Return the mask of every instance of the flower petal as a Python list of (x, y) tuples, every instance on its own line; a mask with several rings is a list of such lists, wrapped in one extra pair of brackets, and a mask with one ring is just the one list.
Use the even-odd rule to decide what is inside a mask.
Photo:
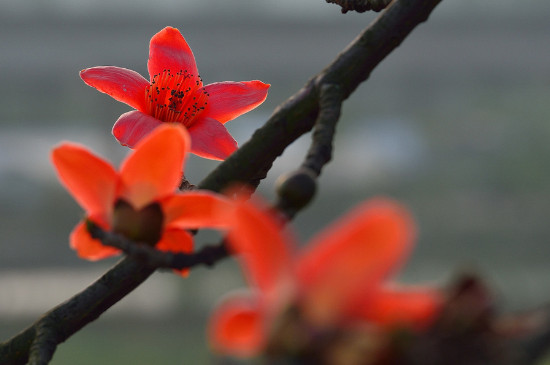
[(119, 250), (113, 247), (105, 246), (98, 240), (91, 237), (86, 227), (86, 222), (80, 222), (72, 231), (69, 238), (70, 243), (70, 247), (76, 251), (78, 256), (82, 258), (94, 261), (121, 254)]
[(154, 129), (163, 123), (163, 122), (147, 114), (137, 111), (131, 111), (121, 115), (115, 123), (112, 130), (112, 133), (121, 145), (131, 147), (129, 148), (134, 148), (137, 143)]
[[(156, 248), (162, 251), (174, 253), (191, 253), (193, 249), (193, 239), (191, 235), (184, 230), (172, 228), (168, 228), (164, 230), (161, 240), (157, 243)], [(189, 269), (184, 269), (180, 270), (172, 270), (175, 272), (185, 277), (189, 274)]]
[(187, 192), (171, 196), (162, 202), (162, 206), (166, 225), (171, 227), (188, 228), (188, 229), (205, 227), (212, 228), (219, 228), (223, 229), (228, 228), (229, 223), (226, 218), (233, 210), (233, 206), (229, 200), (222, 195), (206, 191), (198, 191), (196, 192)]
[(241, 262), (247, 278), (251, 284), (261, 290), (267, 301), (274, 305), (281, 301), (285, 301), (292, 283), (290, 277), (292, 273), (292, 256), (287, 242), (292, 242), (283, 233), (275, 218), (265, 213), (249, 202), (238, 202), (233, 212), (226, 218), (232, 228), (228, 233), (227, 237), (231, 250), (240, 256)]
[(149, 81), (147, 80), (137, 72), (127, 69), (114, 66), (99, 66), (85, 69), (80, 72), (80, 76), (85, 83), (101, 92), (108, 94), (116, 100), (125, 103), (134, 108), (141, 111), (146, 111), (145, 88), (149, 85)]
[(386, 327), (399, 326), (411, 326), (416, 329), (421, 329), (426, 327), (434, 320), (442, 305), (443, 301), (441, 292), (431, 287), (408, 287), (403, 288), (395, 287), (384, 287), (366, 295), (353, 306), (352, 318), (361, 319)]
[(131, 202), (135, 209), (139, 209), (153, 201), (173, 193), (180, 181), (185, 157), (190, 145), (189, 137), (184, 128), (178, 125), (166, 123), (158, 127), (151, 133), (140, 141), (133, 153), (128, 156), (121, 166), (120, 173), (122, 185), (121, 190), (121, 195)]
[(233, 153), (238, 147), (236, 142), (223, 125), (219, 122), (211, 118), (205, 118), (199, 117), (188, 129), (192, 141), (191, 148), (191, 153), (195, 154), (201, 157), (216, 160), (223, 160)]
[(216, 310), (210, 320), (208, 331), (211, 344), (215, 351), (228, 354), (235, 356), (248, 357), (258, 354), (265, 342), (266, 338), (265, 319), (258, 300), (254, 297), (249, 295), (235, 295), (226, 298)]
[(111, 211), (115, 196), (118, 174), (110, 164), (102, 159), (94, 155), (82, 146), (69, 143), (65, 143), (53, 149), (51, 156), (54, 165), (57, 170), (58, 176), (62, 183), (88, 215), (109, 215)]
[(297, 275), (304, 291), (305, 306), (313, 320), (330, 321), (338, 315), (342, 308), (348, 305), (353, 296), (362, 291), (368, 292), (376, 289), (389, 274), (401, 263), (408, 253), (413, 240), (415, 229), (411, 218), (406, 210), (397, 203), (379, 198), (362, 204), (312, 240), (308, 246), (308, 250), (302, 255), (297, 264)]
[(270, 85), (257, 80), (252, 81), (238, 82), (222, 82), (210, 84), (204, 87), (208, 94), (208, 104), (207, 115), (223, 124), (255, 108), (265, 101)]
[(189, 46), (177, 28), (170, 27), (166, 27), (154, 35), (150, 41), (148, 67), (149, 74), (151, 79), (156, 75), (161, 73), (165, 70), (170, 70), (174, 73), (186, 69), (188, 73), (198, 78), (198, 72), (194, 56)]

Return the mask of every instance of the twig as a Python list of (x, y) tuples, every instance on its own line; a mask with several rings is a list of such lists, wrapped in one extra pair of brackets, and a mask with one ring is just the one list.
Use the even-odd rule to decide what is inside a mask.
[(330, 84), (323, 84), (320, 86), (319, 107), (320, 111), (313, 130), (312, 137), (312, 142), (302, 167), (310, 169), (316, 173), (316, 175), (320, 175), (323, 166), (331, 160), (332, 156), (332, 144), (335, 132), (336, 125), (339, 119), (342, 101), (340, 89), (338, 85)]
[(175, 253), (160, 251), (146, 244), (142, 244), (134, 242), (119, 234), (105, 231), (93, 224), (89, 224), (90, 233), (93, 237), (101, 240), (104, 245), (114, 247), (124, 251), (125, 254), (139, 261), (153, 269), (161, 268), (184, 269), (199, 265), (212, 266), (218, 261), (230, 255), (223, 240), (220, 244), (206, 246), (195, 252), (191, 253)]
[(277, 181), (277, 186), (278, 200), (275, 206), (289, 219), (293, 218), (295, 214), (309, 203), (315, 194), (316, 190), (316, 179), (319, 176), (324, 165), (330, 161), (332, 157), (332, 144), (335, 132), (335, 128), (340, 116), (342, 100), (340, 89), (337, 85), (329, 84), (324, 84), (320, 86), (319, 106), (319, 112), (312, 135), (312, 140), (311, 145), (304, 161), (300, 169), (280, 177)]

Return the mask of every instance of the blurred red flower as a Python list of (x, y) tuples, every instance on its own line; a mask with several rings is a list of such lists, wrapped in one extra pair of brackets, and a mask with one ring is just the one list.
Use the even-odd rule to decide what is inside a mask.
[[(432, 287), (399, 287), (386, 280), (403, 263), (412, 245), (416, 229), (408, 212), (397, 203), (386, 199), (378, 198), (363, 203), (312, 240), (303, 251), (296, 253), (291, 239), (282, 232), (275, 219), (250, 202), (239, 203), (235, 212), (228, 216), (228, 223), (231, 228), (228, 237), (230, 248), (239, 256), (247, 278), (253, 290), (229, 296), (219, 306), (211, 319), (210, 338), (214, 348), (218, 351), (240, 356), (249, 356), (259, 353), (272, 339), (274, 328), (284, 322), (289, 309), (294, 309), (299, 318), (291, 318), (306, 324), (306, 332), (322, 333), (325, 329), (344, 328), (347, 324), (367, 323), (381, 329), (399, 326), (419, 329), (433, 321), (441, 302), (441, 294)], [(304, 332), (287, 330), (282, 336), (284, 341), (294, 345), (305, 342), (303, 338), (288, 338), (294, 335), (301, 336)]]
[(150, 42), (148, 66), (150, 81), (134, 71), (114, 66), (100, 66), (81, 70), (80, 75), (85, 83), (136, 109), (121, 115), (113, 127), (113, 134), (121, 144), (132, 148), (147, 134), (164, 122), (179, 123), (186, 127), (191, 137), (191, 152), (205, 158), (223, 160), (237, 149), (237, 144), (225, 127), (225, 123), (255, 108), (266, 99), (269, 85), (260, 81), (228, 82), (214, 83), (204, 86), (198, 72), (193, 53), (178, 29), (171, 27), (166, 27), (152, 37)]

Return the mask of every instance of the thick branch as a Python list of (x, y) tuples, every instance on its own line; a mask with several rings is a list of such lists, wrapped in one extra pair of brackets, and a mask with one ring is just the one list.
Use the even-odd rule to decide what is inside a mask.
[(426, 20), (434, 8), (442, 0), (401, 0), (394, 2), (336, 58), (327, 68), (313, 78), (297, 93), (277, 108), (267, 123), (256, 131), (251, 139), (212, 172), (199, 184), (200, 188), (219, 192), (234, 182), (243, 182), (256, 186), (267, 174), (274, 160), (283, 152), (286, 147), (303, 134), (312, 129), (319, 111), (319, 86), (323, 84), (338, 85), (342, 92), (343, 99), (347, 98), (370, 74), (375, 67), (393, 50), (397, 47), (416, 26)]

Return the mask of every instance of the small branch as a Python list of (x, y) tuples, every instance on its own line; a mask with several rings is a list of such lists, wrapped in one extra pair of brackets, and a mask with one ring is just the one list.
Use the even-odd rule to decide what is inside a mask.
[(312, 134), (312, 142), (302, 167), (310, 169), (315, 172), (317, 176), (321, 174), (322, 167), (332, 159), (332, 144), (335, 132), (336, 125), (339, 120), (342, 102), (342, 96), (338, 85), (330, 84), (324, 84), (320, 86), (319, 107), (320, 110)]
[(350, 11), (356, 11), (360, 13), (371, 10), (377, 12), (381, 11), (385, 8), (390, 4), (392, 0), (326, 0), (327, 3), (332, 3), (340, 5), (342, 9), (341, 10), (344, 14)]
[(134, 242), (119, 234), (105, 231), (96, 225), (90, 224), (89, 227), (90, 233), (93, 237), (101, 240), (104, 245), (114, 247), (119, 249), (129, 256), (153, 269), (159, 268), (184, 269), (199, 265), (211, 266), (222, 259), (228, 257), (229, 253), (226, 248), (224, 241), (217, 245), (206, 246), (195, 252), (187, 254), (185, 253), (175, 253), (160, 251), (148, 245)]
[(292, 219), (297, 213), (300, 210), (308, 204), (314, 196), (316, 191), (316, 181), (324, 165), (328, 163), (332, 157), (332, 144), (335, 132), (336, 124), (339, 120), (342, 101), (340, 90), (337, 85), (329, 84), (324, 84), (319, 87), (320, 92), (319, 101), (319, 112), (312, 135), (312, 140), (310, 148), (300, 169), (289, 174), (282, 175), (277, 181), (277, 186), (278, 200), (276, 204), (276, 208), (285, 215), (287, 219)]

